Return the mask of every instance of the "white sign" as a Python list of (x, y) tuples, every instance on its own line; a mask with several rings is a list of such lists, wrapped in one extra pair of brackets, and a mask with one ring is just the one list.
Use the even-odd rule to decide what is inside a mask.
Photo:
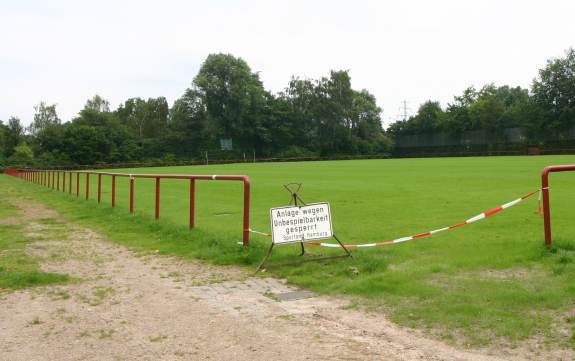
[(333, 235), (329, 203), (316, 203), (300, 207), (294, 206), (275, 208), (270, 209), (270, 214), (272, 233), (272, 242), (276, 244), (283, 243), (287, 243), (331, 238)]

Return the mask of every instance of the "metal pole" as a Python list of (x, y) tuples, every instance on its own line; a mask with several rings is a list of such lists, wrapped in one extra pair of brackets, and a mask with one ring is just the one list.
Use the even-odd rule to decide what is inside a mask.
[(130, 178), (130, 196), (129, 205), (130, 213), (134, 213), (134, 179), (131, 175)]
[(190, 179), (190, 197), (189, 218), (189, 227), (194, 229), (195, 225), (195, 179)]
[(90, 173), (87, 172), (86, 175), (86, 200), (90, 199), (89, 198), (90, 188), (90, 177), (89, 179)]
[(112, 185), (111, 198), (112, 207), (115, 207), (115, 186), (116, 176), (112, 176)]
[(551, 235), (551, 220), (550, 216), (549, 193), (548, 185), (549, 185), (548, 179), (549, 173), (546, 168), (543, 172), (542, 177), (542, 188), (543, 208), (544, 228), (545, 238), (545, 242), (547, 246), (551, 246), (552, 242)]
[(101, 185), (102, 175), (100, 174), (98, 174), (98, 184), (97, 197), (97, 201), (99, 205), (101, 202)]
[(249, 244), (249, 237), (250, 233), (249, 231), (250, 227), (249, 222), (250, 198), (250, 181), (246, 178), (244, 178), (244, 199), (243, 222), (243, 246), (247, 247)]
[(155, 190), (155, 218), (156, 220), (159, 219), (160, 215), (160, 177), (156, 177)]

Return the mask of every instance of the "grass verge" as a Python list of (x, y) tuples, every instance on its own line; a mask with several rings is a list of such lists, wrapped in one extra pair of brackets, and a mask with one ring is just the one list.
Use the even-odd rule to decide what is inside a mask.
[[(10, 193), (14, 193), (14, 188), (8, 188), (0, 187), (0, 199), (2, 199), (2, 205), (0, 213), (0, 290), (5, 289), (19, 289), (29, 287), (46, 285), (50, 284), (67, 282), (69, 278), (67, 275), (54, 273), (44, 272), (39, 269), (39, 265), (37, 259), (26, 253), (26, 246), (35, 239), (26, 235), (22, 224), (15, 222), (20, 219), (16, 208), (8, 201)], [(2, 222), (10, 219), (10, 222), (2, 223)]]

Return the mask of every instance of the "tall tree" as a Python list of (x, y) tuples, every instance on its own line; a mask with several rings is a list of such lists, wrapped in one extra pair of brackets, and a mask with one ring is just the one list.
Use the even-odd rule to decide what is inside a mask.
[(263, 113), (266, 103), (266, 93), (257, 73), (253, 73), (248, 65), (243, 59), (235, 57), (229, 54), (210, 54), (202, 65), (198, 74), (193, 81), (195, 88), (201, 96), (206, 107), (207, 121), (214, 124), (211, 128), (216, 131), (215, 138), (233, 138), (234, 143), (248, 149), (260, 148), (265, 138), (265, 129), (262, 129)]
[(116, 111), (117, 116), (119, 117), (120, 121), (127, 125), (139, 138), (143, 138), (144, 134), (144, 129), (146, 117), (145, 116), (145, 101), (140, 98), (130, 98), (120, 105)]
[(131, 98), (127, 100), (119, 106), (115, 113), (121, 121), (129, 127), (140, 139), (147, 138), (153, 138), (159, 136), (165, 129), (168, 123), (169, 111), (169, 105), (164, 97), (150, 98), (146, 101), (140, 98)]
[(444, 117), (444, 112), (441, 107), (439, 102), (429, 100), (422, 104), (419, 108), (416, 116), (412, 120), (415, 129), (417, 133), (429, 133), (433, 131), (437, 131), (441, 129), (443, 123)]
[(316, 84), (317, 102), (316, 114), (318, 123), (318, 139), (321, 153), (326, 155), (334, 153), (352, 153), (352, 107), (354, 94), (352, 89), (349, 75), (347, 71), (331, 71), (329, 78), (325, 77), (320, 79)]
[(382, 109), (377, 105), (375, 97), (365, 89), (360, 91), (354, 91), (353, 104), (353, 126), (354, 134), (358, 139), (359, 148), (356, 150), (360, 153), (381, 153), (389, 150), (391, 144), (389, 140), (385, 135), (383, 131), (381, 119)]
[(287, 88), (278, 96), (273, 107), (275, 119), (273, 134), (279, 142), (276, 145), (284, 150), (290, 146), (301, 147), (310, 150), (315, 150), (315, 142), (317, 135), (317, 95), (314, 82), (308, 79), (291, 78)]
[(533, 82), (532, 87), (533, 99), (535, 103), (542, 111), (543, 118), (541, 122), (541, 132), (550, 133), (557, 137), (561, 137), (563, 132), (575, 125), (575, 49), (571, 48), (566, 51), (564, 58), (556, 58), (549, 60), (544, 68), (539, 70), (539, 75)]
[(448, 104), (447, 108), (447, 112), (449, 116), (446, 120), (445, 129), (452, 134), (458, 135), (465, 131), (477, 129), (477, 125), (472, 122), (469, 112), (469, 107), (478, 99), (478, 93), (474, 87), (467, 87), (461, 96), (455, 96), (453, 102)]
[(29, 128), (31, 134), (36, 135), (41, 132), (49, 126), (55, 124), (60, 124), (61, 122), (57, 114), (56, 109), (56, 104), (48, 105), (43, 101), (34, 107), (35, 112), (34, 116), (33, 121)]
[(170, 112), (170, 120), (167, 135), (167, 146), (170, 150), (172, 154), (183, 155), (191, 158), (198, 155), (201, 150), (210, 148), (210, 144), (214, 144), (216, 140), (212, 138), (214, 131), (210, 130), (206, 118), (206, 110), (201, 96), (197, 90), (190, 88), (185, 91), (183, 96), (174, 102)]
[(169, 106), (165, 97), (159, 97), (157, 98), (149, 98), (145, 104), (143, 135), (150, 138), (158, 137), (166, 129), (168, 121), (169, 111)]
[(5, 152), (7, 156), (11, 156), (14, 152), (14, 148), (24, 140), (24, 129), (21, 123), (19, 118), (15, 117), (10, 117), (8, 121), (5, 142)]
[(85, 109), (93, 110), (97, 112), (110, 112), (110, 108), (109, 101), (101, 97), (101, 96), (97, 94), (95, 95), (94, 95), (92, 99), (87, 100), (87, 101), (84, 108)]

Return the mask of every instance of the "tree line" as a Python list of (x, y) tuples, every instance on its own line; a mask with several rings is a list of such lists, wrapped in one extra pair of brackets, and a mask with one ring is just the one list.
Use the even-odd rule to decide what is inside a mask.
[(283, 91), (275, 94), (265, 89), (257, 73), (252, 71), (244, 60), (228, 54), (212, 54), (207, 57), (189, 88), (170, 106), (164, 97), (144, 99), (129, 98), (113, 110), (108, 101), (97, 95), (87, 101), (84, 107), (74, 119), (63, 123), (57, 113), (55, 104), (40, 103), (34, 107), (34, 117), (29, 127), (24, 127), (18, 118), (12, 116), (5, 124), (0, 120), (0, 165), (71, 166), (158, 160), (192, 160), (202, 158), (206, 152), (217, 152), (218, 158), (238, 158), (253, 153), (260, 157), (294, 157), (378, 154), (393, 152), (393, 142), (402, 136), (431, 134), (441, 132), (456, 136), (468, 131), (485, 130), (494, 142), (506, 142), (505, 129), (519, 127), (525, 130), (527, 144), (543, 145), (551, 139), (562, 139), (575, 125), (575, 49), (568, 49), (562, 58), (550, 59), (534, 80), (530, 89), (489, 84), (479, 89), (469, 87), (444, 108), (437, 101), (427, 101), (420, 106), (416, 114), (408, 119), (395, 121), (384, 131), (381, 120), (382, 110), (368, 91), (353, 89), (348, 71), (331, 71), (328, 76), (317, 79), (302, 79), (293, 77)]
[(444, 133), (456, 137), (465, 132), (481, 130), (487, 134), (490, 142), (504, 144), (508, 142), (505, 130), (512, 128), (521, 128), (524, 135), (523, 144), (544, 147), (557, 142), (570, 142), (573, 147), (575, 142), (575, 50), (571, 48), (565, 52), (565, 57), (549, 59), (544, 68), (540, 69), (538, 75), (533, 81), (530, 90), (518, 87), (487, 85), (478, 90), (473, 87), (468, 88), (443, 109), (437, 101), (427, 101), (420, 106), (416, 114), (408, 119), (394, 122), (387, 130), (387, 135), (396, 141), (400, 136), (419, 135), (428, 135), (436, 133)]
[[(351, 87), (351, 80), (347, 71), (331, 71), (329, 75), (316, 80), (292, 78), (285, 90), (275, 95), (265, 89), (257, 73), (253, 72), (244, 60), (227, 54), (213, 54), (208, 56), (188, 90), (170, 106), (164, 97), (146, 99), (134, 98), (126, 100), (115, 110), (110, 109), (109, 102), (97, 95), (90, 99), (74, 119), (63, 123), (57, 115), (56, 106), (42, 102), (36, 107), (32, 123), (26, 130), (17, 118), (12, 117), (2, 126), (0, 150), (5, 162), (25, 164), (71, 165), (128, 162), (155, 159), (195, 159), (203, 157), (205, 151), (218, 152), (218, 157), (238, 158), (246, 153), (260, 157), (283, 156), (314, 156), (338, 154), (371, 154), (389, 151), (390, 143), (381, 126), (381, 109), (377, 106), (375, 97), (366, 90), (356, 90)], [(226, 143), (226, 152), (220, 151), (222, 143)]]

